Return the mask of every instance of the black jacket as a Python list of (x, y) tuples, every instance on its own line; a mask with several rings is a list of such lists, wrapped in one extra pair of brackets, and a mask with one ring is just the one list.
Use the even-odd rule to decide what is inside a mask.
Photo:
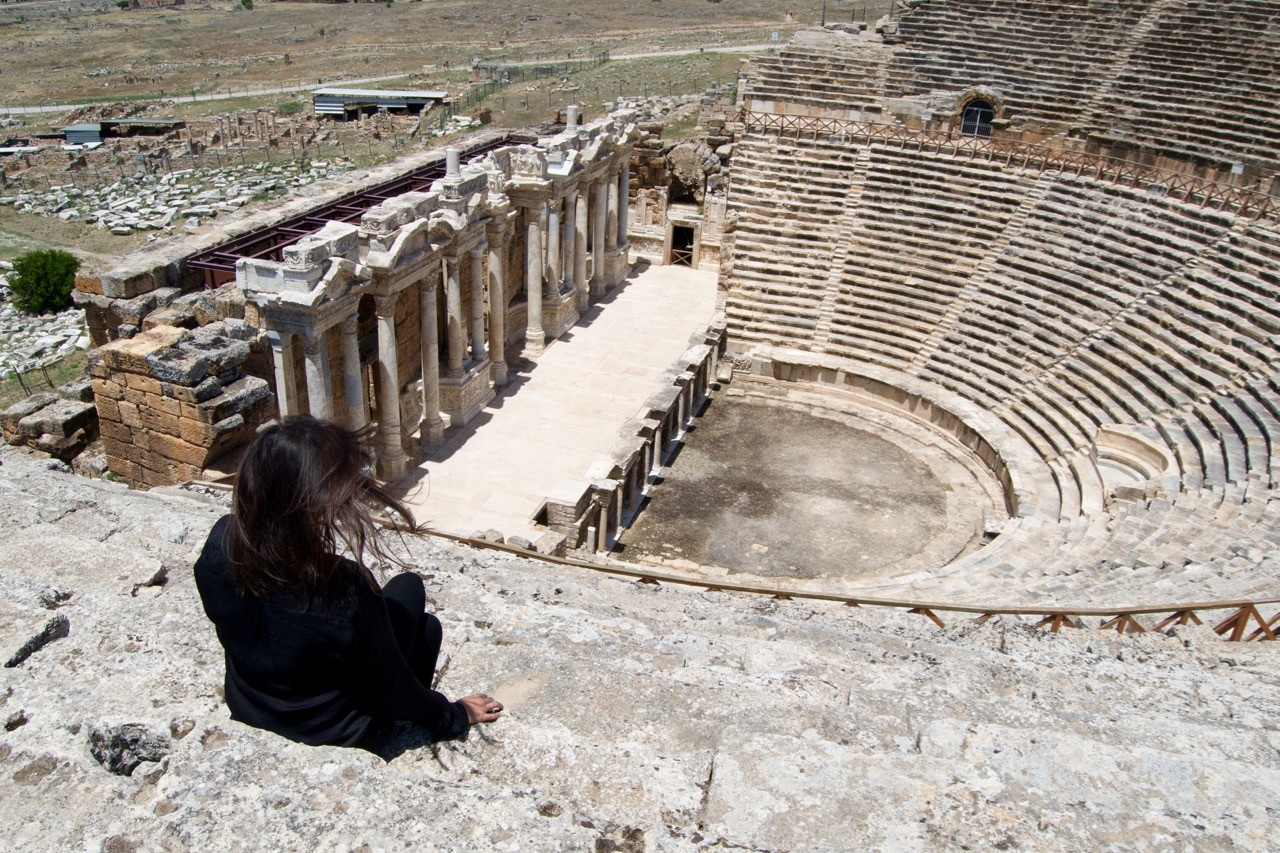
[(233, 580), (228, 550), (231, 515), (216, 522), (195, 565), (195, 578), (206, 614), (213, 622), (226, 656), (225, 696), (232, 718), (304, 743), (352, 746), (368, 741), (365, 735), (388, 730), (394, 719), (419, 723), (438, 739), (460, 737), (469, 726), (465, 708), (417, 681), (396, 643), (382, 596), (360, 577), (360, 567), (350, 562), (349, 588), (339, 601), (313, 599), (308, 605), (295, 596), (276, 594), (263, 600), (240, 590)]

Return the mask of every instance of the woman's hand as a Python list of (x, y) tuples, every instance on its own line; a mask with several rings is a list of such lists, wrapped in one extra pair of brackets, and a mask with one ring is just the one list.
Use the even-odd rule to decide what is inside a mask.
[(458, 699), (465, 709), (468, 717), (469, 724), (486, 723), (498, 720), (503, 709), (503, 705), (498, 701), (484, 694), (477, 693)]

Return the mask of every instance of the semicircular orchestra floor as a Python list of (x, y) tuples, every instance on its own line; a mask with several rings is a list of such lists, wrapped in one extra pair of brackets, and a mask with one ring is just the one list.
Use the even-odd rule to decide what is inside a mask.
[(1007, 519), (1000, 484), (981, 461), (952, 437), (901, 412), (793, 386), (735, 379), (732, 389), (718, 395), (694, 423), (678, 456), (671, 461), (615, 553), (626, 561), (731, 575), (736, 580), (789, 578), (815, 581), (821, 586), (903, 575), (936, 568), (978, 548)]

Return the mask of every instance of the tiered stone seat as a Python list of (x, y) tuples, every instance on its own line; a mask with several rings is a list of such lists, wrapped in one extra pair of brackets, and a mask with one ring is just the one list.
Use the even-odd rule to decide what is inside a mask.
[(1141, 21), (1152, 0), (1115, 0), (1085, 3), (1051, 0), (1028, 3), (1017, 0), (988, 0), (984, 2), (949, 3), (944, 0), (924, 0), (903, 16), (898, 29), (903, 41), (890, 67), (890, 95), (917, 94), (933, 90), (963, 91), (980, 84), (999, 90), (1008, 97), (1007, 106), (1014, 119), (1039, 124), (1071, 124), (1098, 83), (1099, 72), (1113, 63), (1133, 28)]
[(833, 49), (821, 44), (792, 43), (777, 54), (757, 57), (751, 65), (748, 89), (751, 95), (747, 108), (760, 109), (770, 104), (775, 111), (792, 114), (821, 115), (857, 119), (879, 112), (884, 90), (883, 79), (887, 52), (882, 45), (835, 34), (803, 33), (797, 40), (809, 35), (813, 39), (826, 35), (836, 38), (845, 49)]
[[(1048, 172), (937, 153), (922, 139), (916, 143), (880, 142), (861, 150), (847, 176), (851, 190), (840, 212), (827, 207), (824, 222), (808, 221), (830, 262), (813, 283), (826, 287), (810, 337), (767, 334), (768, 320), (750, 315), (750, 296), (731, 297), (731, 339), (777, 343), (849, 361), (848, 372), (893, 373), (908, 387), (948, 392), (993, 416), (1036, 456), (1037, 514), (1015, 520), (995, 545), (902, 581), (897, 591), (959, 594), (1006, 583), (1041, 601), (1076, 595), (1083, 589), (1115, 600), (1210, 587), (1224, 595), (1249, 595), (1273, 572), (1268, 556), (1280, 542), (1280, 224), (1165, 197), (1161, 186), (1123, 185), (1097, 177)], [(1275, 4), (1232, 0), (1044, 0), (919, 0), (902, 13), (883, 76), (868, 72), (863, 89), (837, 79), (839, 49), (815, 43), (756, 65), (746, 93), (797, 111), (859, 109), (880, 85), (886, 98), (993, 89), (1014, 129), (1079, 137), (1106, 133), (1162, 154), (1191, 155), (1212, 165), (1238, 161), (1263, 172), (1280, 164), (1273, 143), (1280, 135), (1280, 39)], [(1124, 488), (1104, 482), (1095, 441), (1102, 427), (1141, 424), (1149, 440), (1163, 441), (1178, 473)], [(736, 184), (737, 206), (760, 209), (739, 219), (738, 240), (750, 248), (768, 240), (748, 233), (779, 215), (766, 199), (745, 199), (747, 184)], [(830, 144), (798, 142), (808, 163), (829, 155)], [(1122, 484), (1122, 464), (1113, 459), (1107, 476)], [(871, 54), (858, 47), (847, 61), (866, 62)], [(807, 252), (797, 251), (796, 269), (810, 264)], [(780, 172), (777, 153), (764, 170)], [(736, 276), (749, 283), (750, 263)]]
[[(1279, 678), (1267, 644), (1221, 644), (1207, 628), (1178, 628), (1176, 637), (1032, 629), (1036, 616), (975, 620), (972, 614), (941, 612), (948, 629), (898, 609), (746, 596), (667, 584), (657, 586), (411, 535), (388, 542), (422, 576), (445, 637), (438, 687), (453, 697), (481, 687), (505, 702), (504, 720), (472, 730), (467, 740), (425, 745), (420, 732), (399, 726), (389, 762), (361, 750), (300, 745), (231, 720), (221, 697), (224, 655), (196, 592), (189, 567), (225, 503), (183, 490), (142, 493), (58, 473), (17, 451), (0, 447), (0, 512), (7, 523), (0, 544), (0, 640), (7, 656), (57, 620), (71, 629), (7, 672), (0, 794), (5, 804), (6, 849), (213, 849), (275, 847), (452, 849), (497, 844), (503, 849), (804, 849), (1002, 846), (1090, 849), (1114, 843), (1118, 831), (1132, 847), (1166, 847), (1169, 837), (1213, 837), (1201, 827), (1227, 827), (1238, 839), (1266, 839), (1274, 829), (1272, 781), (1280, 768), (1271, 723)], [(1236, 582), (1229, 561), (1220, 565), (1125, 570), (1172, 601), (1204, 598), (1203, 590)], [(1000, 604), (1020, 598), (1011, 583), (995, 589), (988, 582), (967, 600)], [(974, 791), (999, 791), (999, 808), (973, 808)], [(1079, 582), (1080, 575), (1047, 575), (1038, 584)], [(1084, 604), (1117, 599), (1085, 589)]]
[[(1223, 219), (1185, 210), (1186, 206), (1101, 182), (1065, 175), (1058, 178), (1028, 212), (1019, 229), (976, 287), (976, 293), (921, 375), (947, 384), (959, 355), (976, 346), (999, 353), (1000, 362), (1052, 388), (1051, 393), (1073, 401), (1072, 410), (1083, 414), (1094, 423), (1141, 421), (1155, 411), (1183, 402), (1182, 398), (1165, 396), (1166, 385), (1151, 378), (1159, 357), (1150, 340), (1139, 340), (1141, 332), (1110, 334), (1114, 328), (1153, 291), (1223, 233), (1228, 225)], [(977, 400), (997, 406), (1008, 390), (995, 380), (982, 384), (997, 391)], [(1038, 387), (1024, 386), (1015, 395), (1031, 401), (1044, 396)], [(1086, 439), (1094, 431), (1082, 423)]]
[(731, 290), (725, 315), (744, 341), (802, 346), (812, 339), (826, 287), (826, 278), (838, 234), (831, 224), (840, 220), (849, 186), (849, 166), (854, 155), (847, 147), (748, 135), (739, 140), (739, 166), (735, 168), (731, 211), (738, 219)]
[[(1086, 587), (1126, 600), (1218, 583), (1226, 595), (1254, 593), (1262, 560), (1280, 544), (1280, 493), (1280, 390), (1276, 362), (1280, 355), (1280, 228), (1079, 175), (1027, 175), (990, 163), (877, 144), (862, 155), (842, 217), (830, 206), (822, 223), (806, 220), (826, 250), (841, 232), (853, 236), (831, 249), (836, 268), (819, 272), (830, 326), (783, 345), (821, 351), (869, 370), (887, 369), (931, 383), (987, 409), (1044, 462), (1039, 488), (1049, 489), (1035, 523), (1021, 524), (1003, 544), (903, 582), (896, 592), (961, 594), (1000, 582), (1046, 600), (1070, 597)], [(1179, 467), (1180, 490), (1143, 499), (1110, 497), (1092, 455), (1099, 426), (1118, 423), (1153, 426)], [(764, 243), (748, 232), (772, 221), (758, 210), (739, 219), (738, 239), (750, 246)], [(828, 143), (787, 143), (809, 160), (831, 155)], [(745, 301), (732, 296), (749, 328), (764, 328)], [(738, 203), (745, 212), (754, 204), (739, 193)]]
[(1031, 184), (1027, 178), (1006, 172), (996, 164), (877, 145), (873, 150), (838, 288), (832, 303), (834, 318), (827, 350), (900, 368), (911, 362), (957, 298), (968, 279), (1009, 221)]
[(1275, 8), (1249, 0), (1189, 0), (1154, 9), (1149, 25), (1136, 35), (1128, 58), (1092, 112), (1097, 131), (1118, 130), (1138, 143), (1215, 160), (1242, 158), (1264, 159), (1272, 169), (1279, 164), (1273, 140), (1280, 138), (1280, 34), (1274, 26)]

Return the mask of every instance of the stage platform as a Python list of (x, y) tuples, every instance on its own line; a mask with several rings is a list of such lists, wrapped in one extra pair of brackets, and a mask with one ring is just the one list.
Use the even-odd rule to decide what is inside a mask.
[(659, 377), (688, 349), (690, 336), (707, 325), (716, 310), (716, 274), (672, 266), (649, 266), (638, 270), (591, 309), (581, 321), (534, 360), (524, 363), (488, 407), (465, 427), (450, 431), (442, 445), (401, 483), (417, 522), (437, 530), (464, 535), (493, 528), (505, 534), (536, 538), (533, 518), (557, 483), (565, 479), (584, 479), (589, 468), (608, 453), (618, 439), (618, 430), (659, 387)]

